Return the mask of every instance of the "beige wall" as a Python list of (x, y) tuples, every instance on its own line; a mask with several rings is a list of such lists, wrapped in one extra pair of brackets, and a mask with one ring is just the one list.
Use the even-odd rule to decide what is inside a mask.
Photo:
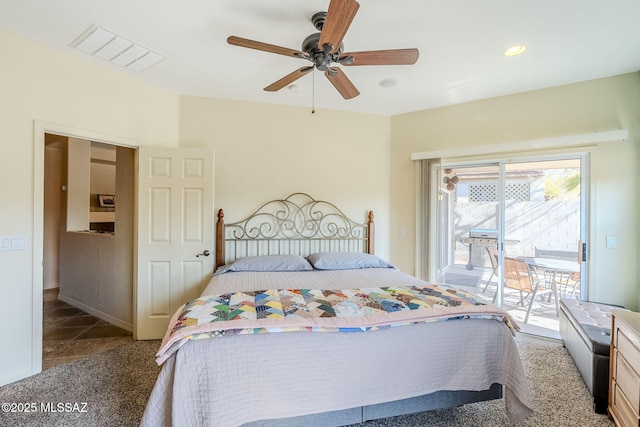
[(28, 250), (0, 252), (0, 311), (5, 319), (11, 319), (11, 328), (3, 328), (0, 334), (0, 341), (7, 344), (0, 351), (0, 385), (38, 371), (37, 342), (32, 340), (32, 332), (43, 330), (32, 301), (41, 301), (41, 296), (33, 289), (34, 183), (34, 119), (134, 141), (142, 145), (156, 145), (177, 146), (178, 140), (179, 96), (140, 82), (134, 76), (112, 70), (107, 66), (94, 64), (73, 55), (67, 55), (0, 31), (0, 50), (2, 57), (0, 64), (0, 122), (0, 149), (3, 153), (0, 171), (0, 192), (2, 199), (0, 206), (0, 236), (29, 236)]
[[(589, 299), (617, 303), (633, 308), (638, 307), (638, 259), (639, 244), (638, 233), (639, 175), (638, 148), (640, 136), (640, 86), (637, 72), (631, 74), (442, 108), (395, 116), (391, 119), (391, 178), (390, 187), (391, 209), (390, 247), (391, 261), (407, 272), (414, 272), (415, 237), (415, 190), (414, 163), (410, 157), (415, 152), (460, 148), (624, 129), (629, 129), (629, 141), (599, 143), (592, 155), (590, 220), (591, 252)], [(605, 249), (605, 238), (608, 234), (618, 238), (618, 249)], [(397, 237), (400, 228), (407, 230), (405, 239)]]
[(384, 116), (317, 110), (313, 115), (308, 108), (289, 107), (184, 96), (181, 99), (180, 126), (181, 146), (213, 147), (216, 153), (215, 188), (215, 208), (224, 208), (226, 221), (238, 220), (268, 200), (285, 197), (294, 192), (306, 192), (316, 199), (331, 201), (352, 218), (364, 222), (368, 210), (374, 210), (377, 229), (376, 252), (384, 258), (388, 257), (389, 189), (389, 117)]

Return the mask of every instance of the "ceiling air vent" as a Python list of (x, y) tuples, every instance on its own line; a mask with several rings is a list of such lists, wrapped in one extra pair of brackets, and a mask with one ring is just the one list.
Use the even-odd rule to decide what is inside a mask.
[(166, 57), (158, 53), (120, 36), (94, 24), (75, 40), (70, 46), (83, 52), (134, 72), (139, 72), (145, 70), (159, 62)]

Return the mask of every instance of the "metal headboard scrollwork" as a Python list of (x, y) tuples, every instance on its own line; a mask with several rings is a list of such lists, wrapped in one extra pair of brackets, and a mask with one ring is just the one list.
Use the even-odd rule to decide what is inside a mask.
[(374, 254), (374, 231), (373, 212), (369, 211), (366, 223), (360, 223), (349, 218), (333, 204), (325, 201), (318, 201), (304, 193), (295, 193), (282, 200), (273, 200), (265, 203), (243, 220), (228, 224), (224, 224), (224, 213), (221, 208), (218, 212), (218, 220), (216, 228), (216, 268), (243, 256), (285, 254), (300, 255), (305, 256), (314, 252), (362, 252)]

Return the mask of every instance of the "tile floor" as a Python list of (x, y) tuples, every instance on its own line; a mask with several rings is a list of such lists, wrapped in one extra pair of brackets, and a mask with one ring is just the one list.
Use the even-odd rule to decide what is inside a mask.
[(113, 348), (133, 340), (131, 333), (107, 322), (97, 318), (58, 299), (58, 289), (44, 290), (43, 302), (43, 370), (93, 354)]

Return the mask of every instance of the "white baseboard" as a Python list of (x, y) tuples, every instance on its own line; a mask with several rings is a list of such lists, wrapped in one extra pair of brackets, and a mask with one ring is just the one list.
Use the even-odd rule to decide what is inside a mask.
[(0, 377), (0, 387), (7, 385), (38, 373), (42, 371), (40, 370), (41, 371), (28, 372), (30, 371), (25, 371), (17, 373), (13, 372), (11, 375), (7, 376)]
[(60, 293), (58, 296), (58, 300), (59, 299), (100, 319), (119, 327), (130, 332), (134, 331), (133, 330), (132, 323), (127, 322), (122, 320), (89, 306), (85, 305), (85, 304), (75, 300)]

